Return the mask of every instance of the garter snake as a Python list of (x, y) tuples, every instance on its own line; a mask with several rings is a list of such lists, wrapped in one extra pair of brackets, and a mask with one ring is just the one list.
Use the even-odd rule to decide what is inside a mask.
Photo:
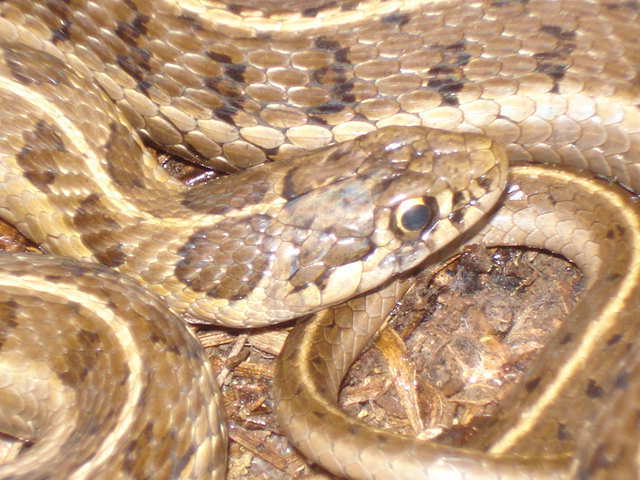
[[(637, 69), (638, 8), (635, 2), (405, 1), (322, 2), (266, 2), (261, 10), (250, 2), (107, 0), (8, 1), (0, 3), (0, 89), (3, 124), (0, 214), (48, 252), (102, 263), (140, 281), (187, 321), (246, 326), (267, 325), (332, 305), (383, 283), (390, 276), (411, 267), (477, 221), (498, 197), (504, 174), (486, 159), (505, 157), (495, 143), (503, 145), (510, 160), (565, 164), (612, 178), (634, 191), (640, 188), (637, 159), (640, 121)], [(188, 190), (167, 178), (132, 129), (146, 142), (197, 163), (232, 173), (271, 160), (300, 159), (247, 170), (213, 183)], [(214, 446), (206, 454), (188, 445), (165, 476), (198, 475), (223, 462), (222, 431), (199, 426)], [(546, 376), (531, 374), (531, 410), (550, 415), (568, 379), (588, 371), (568, 366)], [(594, 331), (587, 327), (557, 340), (567, 360), (580, 344), (593, 346)], [(129, 443), (129, 475), (151, 467), (135, 464), (131, 452), (152, 442), (153, 421)], [(494, 433), (494, 453), (531, 451), (531, 441), (504, 440)], [(338, 202), (372, 210), (342, 214), (338, 226), (331, 208), (314, 214), (311, 206)], [(609, 279), (629, 289), (612, 309), (635, 312), (629, 300), (636, 288), (616, 271)], [(589, 242), (578, 252), (551, 245), (588, 271), (601, 271), (578, 258), (594, 248)], [(598, 375), (585, 380), (597, 397), (589, 406), (595, 414), (606, 385)], [(624, 349), (633, 328), (609, 337), (614, 349)], [(452, 159), (456, 175), (432, 171), (443, 156)], [(10, 317), (2, 337), (10, 338), (23, 324)], [(617, 240), (633, 234), (624, 226), (609, 235)], [(478, 168), (464, 160), (461, 150), (479, 158)], [(515, 413), (506, 413), (501, 425), (516, 425)], [(557, 195), (573, 191), (567, 186), (546, 197), (554, 205)], [(366, 206), (357, 203), (364, 191), (373, 192)], [(343, 174), (342, 167), (354, 160), (358, 166)], [(365, 167), (372, 156), (382, 170)], [(441, 153), (429, 154), (431, 144), (441, 145)], [(30, 437), (9, 421), (15, 435)], [(621, 355), (607, 354), (606, 358), (624, 363)], [(564, 183), (574, 176), (561, 169)], [(582, 365), (583, 356), (565, 365)], [(66, 266), (85, 275), (85, 267)], [(445, 133), (423, 127), (465, 132)], [(536, 194), (522, 195), (535, 204)], [(95, 457), (108, 464), (109, 454)], [(77, 340), (83, 346), (93, 334)], [(394, 179), (409, 177), (407, 185)]]

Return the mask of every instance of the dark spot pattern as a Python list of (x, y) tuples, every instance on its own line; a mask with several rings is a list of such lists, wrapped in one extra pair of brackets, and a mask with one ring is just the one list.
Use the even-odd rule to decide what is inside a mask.
[(543, 73), (551, 77), (556, 82), (563, 78), (568, 68), (568, 65), (560, 64), (555, 64), (546, 62), (542, 62), (536, 67), (536, 71)]
[(442, 79), (440, 73), (450, 73), (450, 69), (441, 66), (439, 67), (435, 67), (429, 72), (436, 76), (428, 80), (427, 87), (436, 91), (441, 95), (444, 106), (445, 105), (457, 106), (459, 103), (456, 94), (463, 89), (464, 83), (452, 76), (447, 75)]
[(525, 383), (525, 387), (527, 391), (527, 392), (531, 393), (535, 390), (536, 390), (539, 384), (540, 384), (541, 378), (537, 377)]
[(342, 2), (340, 5), (341, 10), (344, 11), (351, 11), (355, 10), (360, 2), (359, 0), (342, 0)]
[[(88, 374), (96, 365), (103, 350), (99, 348), (100, 338), (96, 333), (81, 328), (77, 331), (75, 340), (68, 343), (76, 348), (69, 348), (65, 354), (66, 358), (64, 363), (57, 375), (64, 384), (73, 387), (84, 381)], [(71, 304), (74, 310), (79, 310), (78, 304)]]
[(245, 82), (244, 76), (244, 72), (246, 71), (246, 65), (230, 65), (225, 67), (224, 71), (227, 76), (233, 80), (237, 82)]
[(144, 80), (145, 73), (143, 68), (138, 64), (136, 63), (134, 58), (130, 56), (126, 55), (119, 55), (116, 60), (120, 68), (134, 79), (140, 82)]
[(315, 47), (322, 50), (333, 51), (339, 50), (341, 46), (339, 42), (330, 39), (324, 36), (320, 36), (314, 39), (314, 43)]
[(126, 259), (126, 255), (122, 248), (122, 243), (114, 238), (116, 233), (121, 230), (121, 226), (109, 215), (109, 211), (101, 202), (100, 195), (93, 193), (84, 199), (77, 209), (73, 219), (73, 223), (78, 232), (80, 233), (83, 244), (92, 251), (98, 261), (107, 266), (114, 267), (122, 265)]
[(462, 67), (468, 64), (472, 56), (465, 51), (465, 42), (457, 42), (452, 44), (444, 45), (439, 44), (431, 45), (430, 49), (440, 53), (443, 59), (439, 64), (435, 65), (428, 70), (429, 78), (428, 76), (427, 87), (439, 93), (442, 99), (442, 105), (458, 106), (459, 102), (457, 95), (464, 87), (468, 80), (466, 78)]
[(542, 25), (540, 29), (543, 32), (550, 34), (560, 40), (574, 40), (576, 36), (575, 31), (564, 31), (561, 27), (554, 25)]
[[(334, 52), (334, 57), (336, 61), (336, 62), (343, 63), (349, 63), (349, 55), (350, 51), (349, 47), (344, 47), (339, 49)], [(343, 82), (347, 80), (345, 76)]]
[(225, 54), (213, 51), (209, 51), (205, 52), (208, 57), (217, 62), (224, 63), (231, 63), (232, 61), (231, 57)]
[(558, 41), (553, 51), (549, 52), (540, 52), (533, 55), (533, 58), (537, 60), (536, 71), (547, 75), (553, 82), (552, 93), (559, 93), (559, 83), (564, 77), (569, 65), (568, 57), (576, 48), (576, 36), (574, 31), (565, 31), (561, 27), (554, 25), (542, 25), (540, 31), (554, 37)]
[(56, 128), (43, 121), (37, 122), (35, 130), (24, 132), (23, 137), (25, 145), (16, 157), (17, 162), (23, 170), (25, 177), (39, 190), (45, 193), (50, 193), (50, 185), (54, 183), (59, 169), (59, 165), (64, 162), (64, 156), (67, 152), (60, 134)]
[(58, 28), (53, 29), (52, 32), (51, 41), (55, 44), (61, 42), (67, 42), (70, 38), (70, 28), (72, 23), (69, 19), (65, 19)]
[(183, 283), (196, 292), (205, 292), (209, 297), (239, 300), (250, 294), (257, 285), (268, 268), (272, 252), (278, 242), (266, 232), (273, 220), (269, 215), (260, 214), (255, 216), (225, 219), (214, 226), (200, 229), (192, 235), (178, 253), (182, 258), (175, 267), (175, 275)]
[(483, 189), (487, 191), (491, 188), (493, 184), (493, 181), (490, 177), (486, 176), (481, 176), (476, 180), (479, 186)]
[(48, 281), (52, 282), (56, 282), (60, 281), (65, 277), (58, 275), (46, 275), (44, 278)]
[(18, 307), (17, 303), (12, 300), (0, 303), (0, 351), (4, 343), (14, 328), (18, 327), (18, 323), (16, 320), (16, 311)]
[(152, 83), (150, 81), (146, 80), (141, 80), (137, 82), (137, 86), (138, 90), (144, 93), (145, 93), (152, 87)]
[(410, 18), (408, 14), (393, 13), (382, 17), (381, 19), (382, 23), (387, 24), (395, 24), (401, 26), (406, 25), (409, 21)]
[(345, 106), (341, 104), (336, 103), (334, 104), (325, 104), (310, 108), (308, 111), (309, 114), (316, 114), (333, 113), (337, 113), (345, 109)]
[(614, 334), (606, 341), (607, 346), (612, 346), (618, 343), (623, 337), (621, 334)]
[(462, 204), (467, 203), (466, 196), (467, 192), (458, 190), (454, 192), (452, 199), (452, 204), (454, 205), (458, 205)]
[[(221, 97), (231, 97), (236, 98), (240, 96), (240, 90), (237, 89), (236, 82), (229, 79), (221, 75), (216, 76), (204, 77), (202, 80), (205, 87), (218, 95), (216, 98), (216, 103), (217, 109), (225, 103), (225, 100), (225, 99)], [(230, 100), (227, 98), (226, 101)]]
[(605, 393), (603, 388), (602, 387), (598, 385), (596, 381), (592, 379), (591, 378), (588, 382), (587, 387), (585, 392), (589, 398), (601, 398), (604, 394)]
[(492, 1), (491, 6), (496, 7), (501, 7), (513, 4), (521, 4), (525, 5), (529, 3), (529, 0), (497, 0), (493, 2)]
[(138, 437), (130, 441), (124, 449), (124, 456), (123, 467), (126, 472), (133, 474), (136, 463), (137, 457), (141, 449), (150, 442), (153, 437), (153, 423), (149, 422), (140, 433)]
[(150, 19), (148, 15), (137, 14), (132, 22), (119, 21), (115, 30), (116, 35), (122, 39), (126, 43), (131, 46), (137, 46), (137, 39), (142, 36), (147, 34), (147, 26), (146, 26)]
[(214, 112), (219, 119), (229, 124), (229, 125), (236, 126), (233, 116), (237, 114), (239, 110), (238, 108), (229, 105), (225, 106), (214, 109)]
[(565, 345), (572, 341), (573, 337), (573, 335), (572, 333), (568, 333), (563, 336), (563, 337), (559, 342), (560, 345)]
[(613, 274), (608, 274), (605, 278), (607, 281), (612, 283), (617, 282), (623, 278), (623, 275), (619, 273), (611, 273)]
[(303, 10), (302, 12), (302, 16), (312, 18), (317, 16), (321, 10), (320, 8), (316, 7), (312, 8), (308, 8)]
[(68, 261), (63, 259), (62, 261), (64, 265), (65, 271), (74, 278), (79, 279), (91, 273), (99, 271), (106, 272), (111, 271), (103, 266), (99, 265), (90, 266), (86, 264), (70, 260)]
[(335, 85), (332, 89), (332, 94), (340, 101), (347, 103), (354, 103), (356, 100), (356, 96), (352, 93), (355, 87), (355, 81), (351, 80), (348, 80), (341, 83)]
[(630, 9), (636, 11), (640, 11), (640, 2), (637, 0), (628, 0), (628, 1), (617, 3), (604, 3), (603, 6), (608, 9), (615, 10), (625, 8)]

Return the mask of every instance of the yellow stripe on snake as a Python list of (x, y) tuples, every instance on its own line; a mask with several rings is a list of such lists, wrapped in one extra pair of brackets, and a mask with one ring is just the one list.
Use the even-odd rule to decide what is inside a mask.
[[(639, 475), (637, 433), (640, 243), (639, 210), (626, 192), (592, 176), (606, 177), (640, 192), (640, 50), (640, 4), (635, 1), (485, 1), (321, 0), (274, 2), (183, 0), (7, 0), (0, 3), (0, 215), (53, 256), (0, 256), (0, 432), (32, 444), (15, 461), (0, 466), (0, 478), (225, 478), (226, 432), (218, 392), (207, 358), (183, 322), (257, 328), (320, 311), (294, 330), (279, 360), (276, 390), (280, 425), (304, 454), (334, 473), (353, 478), (633, 478)], [(340, 412), (334, 404), (342, 377), (409, 282), (391, 280), (454, 242), (536, 246), (563, 254), (586, 274), (588, 291), (506, 404), (496, 423), (473, 448), (457, 449), (371, 430)], [(167, 175), (145, 144), (232, 175), (189, 189)], [(506, 196), (507, 161), (561, 165), (511, 167)]]

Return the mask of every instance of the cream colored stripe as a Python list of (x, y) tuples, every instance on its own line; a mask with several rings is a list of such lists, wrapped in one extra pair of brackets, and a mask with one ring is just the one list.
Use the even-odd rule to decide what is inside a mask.
[(86, 293), (80, 291), (70, 285), (58, 284), (53, 284), (44, 281), (40, 276), (24, 275), (17, 277), (0, 274), (0, 287), (15, 287), (24, 289), (31, 292), (39, 292), (60, 297), (67, 301), (75, 302), (90, 310), (103, 321), (110, 326), (122, 349), (126, 353), (125, 362), (128, 366), (130, 373), (125, 387), (127, 391), (126, 401), (120, 413), (115, 429), (111, 431), (90, 462), (86, 463), (71, 476), (71, 480), (88, 478), (90, 471), (108, 460), (113, 454), (113, 447), (120, 439), (126, 438), (134, 420), (132, 413), (135, 409), (142, 391), (142, 363), (139, 350), (135, 340), (131, 334), (127, 324), (115, 315), (112, 310), (106, 307), (105, 303)]
[[(627, 225), (633, 226), (630, 230), (635, 238), (630, 243), (636, 247), (629, 254), (631, 258), (626, 279), (621, 285), (619, 292), (606, 306), (598, 320), (592, 321), (584, 336), (583, 342), (580, 344), (567, 363), (562, 366), (554, 380), (545, 388), (544, 392), (535, 404), (521, 413), (519, 422), (506, 432), (502, 438), (493, 445), (489, 451), (494, 454), (502, 454), (506, 452), (519, 440), (534, 428), (549, 406), (558, 396), (569, 382), (574, 378), (574, 374), (584, 368), (597, 345), (601, 343), (607, 332), (615, 325), (619, 312), (624, 311), (626, 302), (635, 288), (635, 283), (640, 276), (640, 223), (635, 212), (630, 212), (627, 205), (613, 192), (607, 189), (606, 196), (611, 204), (617, 205), (619, 213), (624, 216)], [(582, 179), (581, 183), (588, 183)], [(560, 176), (563, 172), (557, 172)]]
[(114, 188), (112, 180), (105, 171), (99, 156), (87, 142), (77, 126), (71, 122), (65, 113), (61, 110), (45, 96), (40, 94), (16, 81), (12, 81), (5, 76), (0, 76), (0, 89), (5, 89), (18, 97), (22, 100), (33, 105), (33, 112), (41, 111), (47, 114), (73, 144), (73, 149), (84, 157), (88, 172), (91, 172), (92, 178), (100, 187), (102, 192), (113, 204), (117, 205), (122, 214), (152, 219), (153, 217), (141, 210), (118, 190)]
[(196, 15), (199, 20), (208, 20), (211, 24), (210, 29), (220, 25), (226, 29), (233, 28), (248, 35), (255, 34), (259, 32), (298, 32), (321, 27), (330, 22), (332, 26), (340, 26), (362, 21), (371, 21), (373, 17), (398, 13), (399, 14), (408, 13), (423, 8), (425, 4), (432, 5), (445, 2), (445, 0), (365, 0), (358, 2), (352, 10), (342, 10), (339, 5), (326, 9), (320, 9), (317, 15), (306, 17), (299, 12), (269, 15), (268, 17), (258, 10), (248, 10), (239, 14), (234, 14), (224, 6), (212, 7), (209, 0), (172, 0), (173, 7), (177, 13), (185, 11)]

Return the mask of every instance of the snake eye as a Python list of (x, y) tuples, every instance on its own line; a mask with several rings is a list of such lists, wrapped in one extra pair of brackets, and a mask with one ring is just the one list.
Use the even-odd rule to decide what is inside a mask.
[(395, 226), (397, 230), (404, 234), (411, 234), (419, 233), (429, 228), (434, 224), (438, 217), (438, 209), (436, 200), (431, 197), (419, 197), (406, 200), (399, 204), (395, 212)]

